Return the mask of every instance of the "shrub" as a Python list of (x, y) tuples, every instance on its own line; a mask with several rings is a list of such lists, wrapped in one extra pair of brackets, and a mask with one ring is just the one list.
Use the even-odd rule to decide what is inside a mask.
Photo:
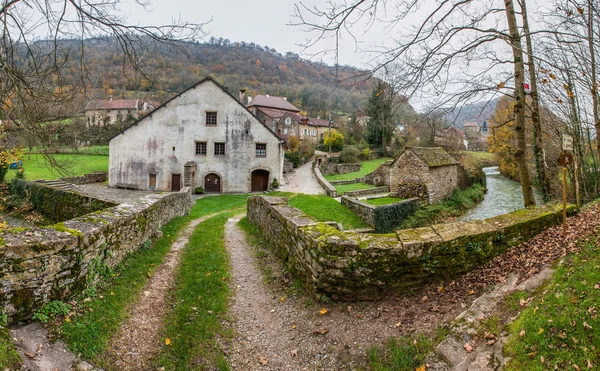
[(300, 152), (289, 152), (289, 151), (285, 153), (285, 159), (292, 163), (294, 168), (298, 168), (300, 164), (301, 156)]
[(348, 146), (344, 148), (340, 154), (339, 158), (341, 163), (355, 163), (359, 162), (360, 153), (358, 149), (354, 146)]
[(278, 179), (277, 178), (273, 178), (272, 185), (273, 188), (278, 188), (280, 184), (279, 183)]
[(203, 187), (196, 187), (194, 190), (194, 194), (203, 194), (205, 191)]
[(47, 304), (35, 313), (32, 318), (39, 321), (43, 323), (47, 323), (50, 319), (54, 319), (58, 316), (66, 316), (71, 310), (71, 306), (61, 301), (54, 300)]

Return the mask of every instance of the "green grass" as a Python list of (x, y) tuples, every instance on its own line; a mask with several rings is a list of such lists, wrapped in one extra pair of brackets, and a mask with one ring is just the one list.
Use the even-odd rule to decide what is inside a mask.
[(364, 200), (362, 201), (366, 203), (374, 206), (378, 206), (391, 204), (399, 202), (405, 199), (400, 198), (390, 197), (379, 197), (381, 198), (377, 198)]
[(381, 164), (390, 159), (390, 158), (383, 157), (377, 159), (366, 161), (361, 161), (361, 167), (360, 171), (350, 173), (342, 174), (338, 174), (328, 175), (324, 178), (329, 181), (346, 180), (356, 179), (357, 178), (362, 177), (376, 170)]
[(483, 200), (485, 193), (485, 188), (478, 183), (464, 190), (455, 189), (451, 195), (438, 203), (419, 208), (415, 213), (404, 221), (401, 228), (414, 228), (421, 227), (443, 222), (450, 218), (460, 216), (473, 207), (479, 202)]
[(293, 207), (298, 208), (308, 215), (320, 221), (335, 221), (342, 224), (345, 229), (364, 228), (369, 227), (360, 218), (349, 209), (342, 205), (333, 198), (323, 195), (314, 195), (298, 194), (288, 199), (288, 204)]
[(228, 306), (229, 288), (228, 284), (229, 276), (228, 258), (223, 241), (224, 224), (234, 213), (222, 213), (203, 222), (197, 227), (183, 253), (171, 299), (172, 303), (177, 303), (172, 313), (167, 317), (164, 338), (171, 341), (170, 345), (163, 344), (159, 364), (169, 370), (203, 370), (209, 367), (216, 366), (218, 370), (229, 370), (228, 364), (219, 346), (218, 339), (231, 338), (232, 334), (224, 328), (222, 323), (227, 312)]
[[(141, 289), (147, 281), (149, 273), (159, 266), (170, 249), (171, 244), (176, 240), (178, 234), (188, 222), (196, 218), (226, 210), (242, 207), (246, 202), (248, 195), (221, 195), (223, 196), (206, 197), (198, 200), (192, 209), (189, 215), (175, 218), (162, 228), (163, 237), (154, 241), (151, 247), (134, 252), (123, 261), (118, 267), (115, 274), (108, 281), (101, 284), (101, 288), (93, 300), (82, 305), (86, 308), (84, 316), (73, 317), (71, 322), (62, 322), (60, 329), (71, 350), (82, 354), (84, 358), (90, 359), (103, 364), (102, 354), (110, 344), (110, 340), (120, 327), (121, 323), (127, 314), (128, 307), (138, 296)], [(104, 298), (100, 299), (101, 294)]]
[(21, 359), (10, 340), (9, 339), (8, 329), (4, 328), (0, 325), (0, 370), (19, 369), (21, 364)]
[(367, 184), (365, 183), (352, 183), (354, 184), (338, 185), (334, 186), (337, 191), (338, 195), (341, 195), (347, 192), (352, 191), (362, 190), (376, 188), (376, 186)]
[[(598, 369), (600, 365), (600, 319), (597, 314), (600, 297), (600, 242), (597, 238), (584, 244), (580, 254), (571, 256), (557, 269), (552, 282), (546, 286), (546, 291), (529, 305), (509, 328), (510, 335), (504, 348), (504, 353), (512, 358), (503, 370), (551, 370)], [(524, 330), (523, 336), (519, 335)]]
[[(65, 164), (72, 174), (78, 176), (88, 173), (97, 172), (108, 172), (108, 157), (103, 155), (86, 155), (64, 154), (55, 154), (54, 157), (60, 164)], [(52, 180), (61, 178), (62, 176), (49, 166), (41, 154), (24, 154), (23, 165), (25, 172), (26, 180)], [(6, 181), (9, 182), (15, 177), (15, 171), (9, 170), (6, 175)]]

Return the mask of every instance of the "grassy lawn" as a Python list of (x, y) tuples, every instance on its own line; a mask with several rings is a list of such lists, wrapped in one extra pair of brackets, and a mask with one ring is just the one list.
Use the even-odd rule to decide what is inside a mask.
[(382, 198), (377, 198), (365, 200), (362, 201), (364, 202), (371, 205), (376, 206), (386, 205), (396, 203), (401, 201), (405, 199), (400, 198), (390, 197), (380, 197)]
[(363, 190), (367, 189), (376, 188), (376, 186), (367, 184), (365, 183), (355, 183), (351, 184), (341, 185), (334, 186), (337, 191), (338, 195), (341, 195), (347, 192), (352, 191)]
[(503, 370), (579, 370), (598, 369), (600, 365), (600, 318), (598, 318), (597, 307), (600, 300), (600, 239), (596, 239), (586, 242), (579, 254), (569, 257), (557, 270), (552, 281), (547, 286), (542, 296), (534, 299), (510, 327), (510, 335), (504, 347), (504, 353), (512, 358)]
[[(159, 266), (170, 249), (171, 244), (176, 240), (178, 234), (185, 226), (192, 219), (226, 210), (244, 207), (248, 195), (224, 195), (199, 199), (192, 209), (189, 215), (175, 218), (162, 228), (163, 237), (155, 240), (151, 247), (141, 249), (127, 257), (117, 268), (115, 272), (107, 275), (106, 279), (99, 284), (97, 290), (89, 290), (79, 298), (79, 306), (83, 308), (83, 315), (71, 318), (70, 322), (62, 321), (57, 331), (62, 332), (64, 338), (71, 349), (77, 353), (81, 353), (83, 357), (102, 364), (102, 354), (110, 344), (110, 340), (119, 328), (126, 315), (130, 305), (137, 297), (154, 269)], [(82, 298), (91, 297), (91, 301), (83, 303)]]
[(320, 221), (335, 221), (342, 224), (346, 229), (363, 228), (369, 227), (349, 209), (342, 205), (333, 198), (323, 195), (315, 195), (297, 194), (297, 195), (290, 197), (288, 202), (290, 206), (297, 208), (316, 219)]
[(328, 175), (324, 178), (329, 181), (345, 180), (349, 180), (357, 178), (362, 177), (376, 170), (381, 164), (390, 159), (390, 158), (383, 157), (377, 159), (366, 161), (361, 161), (361, 167), (360, 171), (344, 174), (338, 174)]
[(9, 339), (8, 329), (0, 326), (0, 370), (6, 370), (19, 369), (21, 364), (21, 359)]
[(224, 224), (235, 213), (222, 213), (199, 224), (190, 239), (183, 253), (176, 278), (176, 283), (170, 301), (177, 304), (171, 314), (167, 316), (162, 353), (159, 362), (167, 370), (202, 370), (207, 369), (229, 370), (229, 366), (219, 346), (218, 339), (231, 338), (232, 334), (225, 329), (222, 323), (228, 307), (229, 288), (228, 284), (229, 276), (228, 256), (223, 242)]
[[(87, 155), (65, 154), (55, 154), (54, 157), (58, 162), (67, 166), (74, 175), (81, 175), (94, 172), (104, 172), (108, 171), (108, 157), (103, 155)], [(47, 164), (43, 156), (39, 154), (24, 155), (23, 166), (25, 170), (25, 175), (27, 180), (39, 180), (41, 179), (48, 180), (58, 179), (62, 177)], [(10, 182), (15, 175), (15, 171), (9, 170), (6, 175), (6, 181)]]

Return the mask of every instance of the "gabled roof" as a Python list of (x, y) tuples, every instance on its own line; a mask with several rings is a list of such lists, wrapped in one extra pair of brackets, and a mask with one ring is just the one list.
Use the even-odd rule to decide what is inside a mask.
[[(309, 117), (309, 122), (314, 125), (312, 126), (325, 127), (329, 127), (329, 120), (322, 119)], [(330, 126), (335, 127), (337, 126), (333, 124)]]
[(301, 111), (282, 97), (273, 96), (265, 95), (258, 95), (247, 105), (250, 107), (257, 106), (277, 109), (296, 112)]
[(111, 140), (118, 136), (118, 135), (122, 134), (130, 128), (137, 125), (144, 120), (151, 116), (159, 110), (165, 108), (172, 101), (178, 98), (182, 95), (206, 82), (210, 81), (222, 89), (222, 91), (241, 106), (253, 117), (262, 125), (275, 137), (279, 140), (280, 143), (286, 143), (282, 139), (265, 124), (260, 120), (242, 103), (236, 98), (224, 87), (220, 84), (213, 78), (211, 76), (207, 76), (195, 84), (184, 90), (168, 100), (161, 105), (157, 107), (152, 111), (148, 114), (144, 116), (136, 121), (130, 126), (120, 132), (111, 139)]
[(393, 163), (395, 163), (405, 152), (409, 151), (413, 153), (426, 164), (429, 168), (442, 166), (455, 165), (460, 163), (455, 159), (443, 149), (439, 147), (409, 147), (399, 156), (395, 159)]
[(290, 111), (286, 111), (278, 109), (268, 108), (262, 107), (258, 107), (257, 109), (267, 116), (273, 119), (278, 119), (286, 115)]
[(122, 99), (120, 100), (92, 100), (86, 105), (85, 110), (97, 110), (130, 109), (138, 109), (140, 101), (132, 99)]

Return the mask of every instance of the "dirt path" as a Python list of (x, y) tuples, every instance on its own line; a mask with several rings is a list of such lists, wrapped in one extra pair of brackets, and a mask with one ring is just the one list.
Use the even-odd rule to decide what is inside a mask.
[(323, 189), (317, 181), (312, 171), (312, 162), (308, 162), (295, 170), (287, 179), (286, 184), (281, 186), (279, 190), (283, 191), (296, 193), (315, 194), (323, 194), (325, 193)]
[[(365, 363), (367, 351), (370, 347), (384, 344), (390, 336), (397, 336), (416, 331), (426, 331), (444, 321), (452, 318), (462, 311), (463, 305), (456, 301), (450, 301), (442, 305), (433, 301), (415, 303), (414, 298), (391, 298), (377, 302), (355, 303), (317, 304), (306, 298), (267, 286), (253, 256), (252, 249), (245, 240), (245, 235), (236, 224), (240, 217), (229, 219), (225, 227), (225, 239), (232, 271), (232, 287), (235, 294), (231, 306), (231, 313), (234, 318), (235, 337), (229, 353), (229, 358), (232, 368), (239, 371), (268, 370), (354, 370), (358, 363)], [(321, 308), (328, 308), (325, 315), (320, 314)], [(269, 260), (268, 256), (260, 260)]]
[(106, 358), (110, 360), (114, 368), (120, 370), (149, 370), (152, 357), (158, 354), (161, 341), (159, 337), (165, 316), (173, 305), (165, 300), (169, 290), (174, 286), (175, 272), (179, 264), (181, 252), (186, 245), (196, 226), (213, 215), (209, 215), (192, 221), (185, 228), (177, 239), (172, 245), (162, 264), (155, 271), (142, 290), (139, 297), (130, 308), (127, 321), (122, 324), (118, 333), (114, 336), (111, 349), (108, 353)]

